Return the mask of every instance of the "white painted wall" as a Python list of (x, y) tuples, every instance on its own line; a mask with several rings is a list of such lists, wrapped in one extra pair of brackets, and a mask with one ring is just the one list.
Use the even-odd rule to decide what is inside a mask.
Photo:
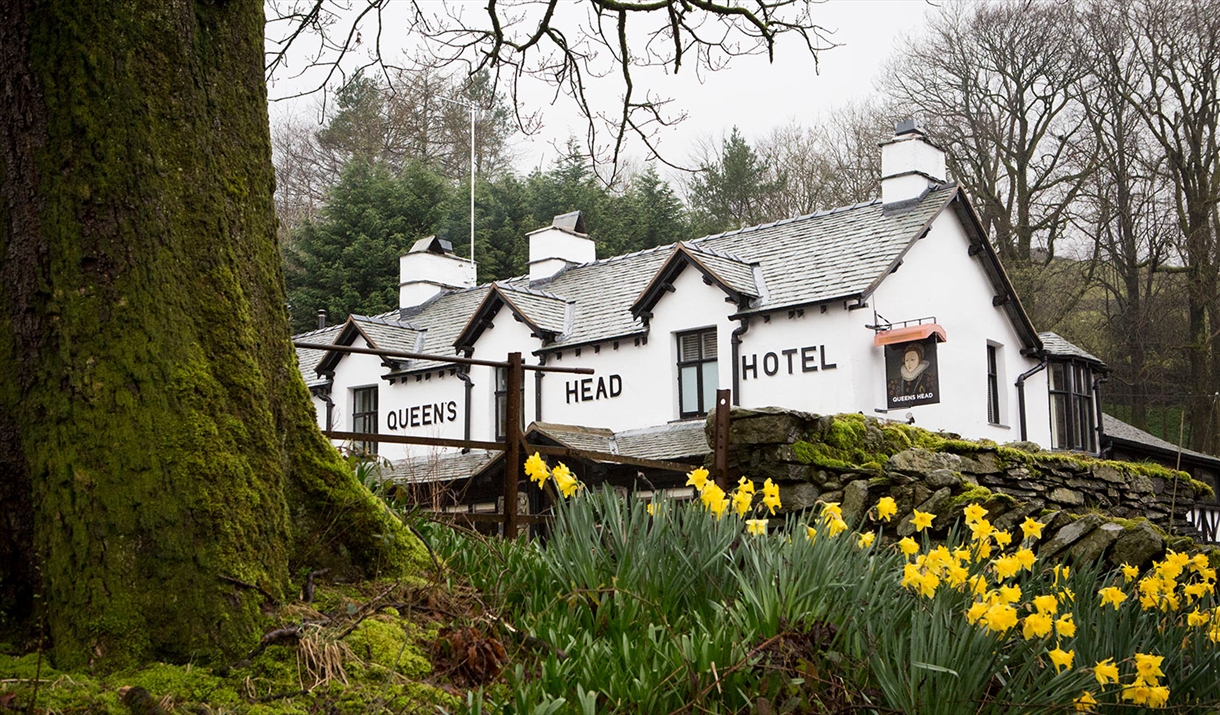
[[(1022, 343), (1003, 308), (991, 304), (995, 292), (982, 267), (983, 256), (968, 256), (969, 239), (955, 215), (947, 210), (936, 219), (927, 235), (908, 252), (898, 270), (886, 277), (869, 301), (870, 307), (893, 322), (932, 316), (946, 330), (947, 340), (937, 346), (941, 403), (911, 407), (887, 416), (898, 419), (914, 416), (916, 426), (955, 432), (969, 438), (989, 438), (1001, 443), (1020, 439), (1015, 382), (1017, 376), (1039, 363), (1020, 354)], [(998, 345), (1001, 368), (1001, 425), (987, 423), (987, 343)], [(884, 359), (883, 347), (873, 348), (877, 375), (872, 381), (872, 408), (885, 408)], [(1030, 420), (1030, 436), (1049, 446), (1049, 428), (1038, 436)], [(1037, 390), (1027, 384), (1027, 399)], [(1044, 382), (1040, 402), (1046, 404)]]
[[(591, 367), (597, 371), (593, 376), (550, 374), (543, 378), (543, 421), (620, 430), (662, 424), (679, 419), (677, 353), (676, 333), (711, 327), (717, 328), (719, 388), (731, 387), (730, 335), (737, 322), (727, 319), (736, 307), (724, 301), (726, 294), (718, 288), (704, 284), (700, 271), (688, 265), (674, 280), (675, 291), (663, 295), (654, 308), (646, 343), (636, 346), (633, 338), (619, 339), (617, 351), (611, 342), (581, 348), (579, 357), (574, 349), (565, 350), (560, 361), (550, 358), (549, 365)], [(611, 376), (619, 377), (621, 394), (610, 397)], [(585, 401), (582, 382), (585, 378), (593, 399)], [(598, 397), (599, 382), (606, 387), (605, 396)], [(569, 393), (569, 388), (576, 391), (576, 400)]]

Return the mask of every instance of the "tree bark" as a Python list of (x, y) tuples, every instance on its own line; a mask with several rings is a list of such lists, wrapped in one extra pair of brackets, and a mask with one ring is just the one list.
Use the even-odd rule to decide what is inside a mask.
[(44, 621), (56, 665), (118, 667), (149, 659), (221, 660), (246, 650), (260, 631), (264, 596), (221, 577), (245, 581), (279, 597), (291, 593), (290, 577), (298, 568), (324, 568), (351, 576), (410, 571), (427, 558), (419, 542), (355, 480), (320, 434), (291, 347), (277, 245), (263, 62), (263, 9), (258, 0), (134, 0), (122, 3), (6, 0), (0, 3), (0, 495), (0, 625), (13, 629)]

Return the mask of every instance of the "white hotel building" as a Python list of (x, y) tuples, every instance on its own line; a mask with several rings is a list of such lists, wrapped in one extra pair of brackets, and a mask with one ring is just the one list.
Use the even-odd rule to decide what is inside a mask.
[[(424, 238), (401, 258), (400, 310), (376, 317), (353, 316), (345, 323), (295, 337), (300, 341), (498, 360), (519, 351), (533, 364), (591, 367), (595, 375), (526, 373), (524, 419), (534, 436), (570, 446), (658, 459), (690, 458), (707, 452), (702, 423), (717, 388), (732, 388), (734, 403), (745, 407), (781, 406), (821, 414), (855, 412), (1003, 443), (1026, 439), (1047, 448), (1098, 453), (1102, 438), (1096, 388), (1101, 362), (1051, 333), (1036, 333), (960, 185), (945, 182), (945, 156), (909, 121), (882, 148), (881, 199), (600, 260), (577, 212), (557, 217), (551, 226), (530, 233), (528, 276), (476, 286), (474, 264), (455, 256), (447, 242)], [(300, 349), (300, 366), (314, 397), (320, 426), (333, 430), (492, 441), (503, 434), (503, 377), (495, 368)], [(379, 450), (398, 476), (413, 481), (445, 481), (486, 473), (499, 455), (382, 443)]]

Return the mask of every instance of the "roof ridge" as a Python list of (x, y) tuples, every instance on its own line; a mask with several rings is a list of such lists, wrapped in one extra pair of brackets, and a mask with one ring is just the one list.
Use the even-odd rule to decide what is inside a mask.
[(510, 285), (503, 281), (497, 281), (496, 285), (513, 292), (523, 293), (529, 295), (562, 301), (563, 302), (570, 302), (570, 300), (559, 295), (551, 292), (528, 286), (518, 286)]
[(690, 240), (690, 242), (702, 242), (718, 238), (752, 232), (814, 218), (818, 218), (876, 205), (881, 203), (881, 199), (874, 199), (869, 201), (817, 211), (797, 216), (780, 219), (773, 221), (739, 228)]

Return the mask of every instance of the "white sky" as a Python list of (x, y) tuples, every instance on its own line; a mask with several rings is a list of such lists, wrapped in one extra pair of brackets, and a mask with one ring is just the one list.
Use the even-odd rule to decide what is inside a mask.
[[(839, 106), (872, 95), (875, 82), (903, 34), (921, 27), (926, 14), (938, 9), (925, 0), (828, 0), (812, 9), (815, 21), (834, 33), (832, 38), (839, 46), (821, 53), (816, 71), (814, 61), (794, 37), (784, 37), (778, 46), (775, 64), (769, 64), (764, 56), (735, 58), (729, 69), (705, 75), (703, 83), (685, 67), (680, 75), (637, 77), (637, 94), (643, 81), (656, 93), (674, 98), (674, 111), (684, 111), (688, 117), (675, 128), (664, 130), (659, 146), (668, 159), (677, 163), (689, 162), (700, 140), (716, 142), (736, 124), (748, 139), (757, 139), (775, 127), (790, 122), (809, 123)], [(522, 99), (528, 109), (541, 111), (542, 129), (532, 137), (518, 137), (518, 168), (525, 172), (537, 166), (548, 168), (568, 136), (584, 137), (584, 126), (567, 99), (563, 95), (551, 106), (552, 92), (539, 85), (533, 89), (523, 89)], [(310, 98), (272, 104), (272, 118), (283, 113), (308, 113), (318, 100)], [(590, 85), (593, 95), (602, 92), (607, 101), (612, 101), (620, 86), (604, 82)], [(280, 81), (271, 87), (271, 95), (283, 94), (288, 84)], [(644, 153), (638, 145), (627, 152), (629, 157), (640, 158)]]

